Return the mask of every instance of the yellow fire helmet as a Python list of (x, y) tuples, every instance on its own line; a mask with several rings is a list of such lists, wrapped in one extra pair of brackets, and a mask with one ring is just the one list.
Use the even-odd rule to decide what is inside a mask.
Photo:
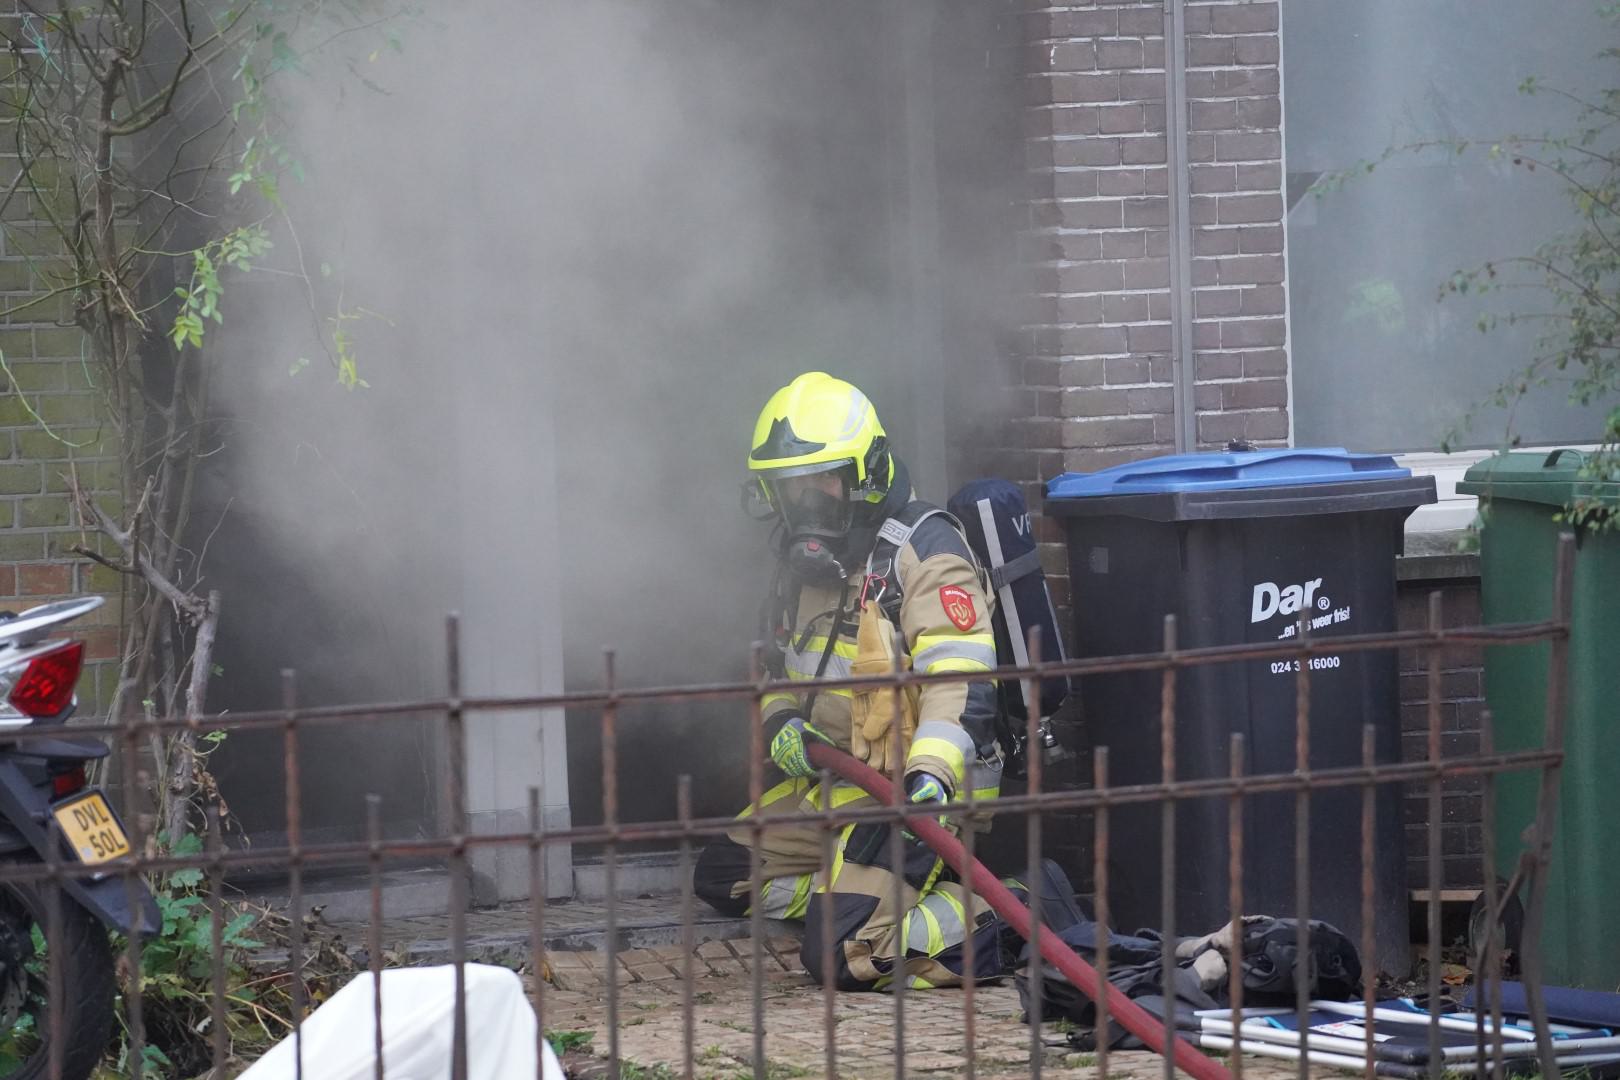
[(818, 371), (800, 375), (770, 398), (756, 422), (748, 464), (774, 505), (773, 481), (852, 466), (850, 497), (871, 502), (881, 501), (893, 477), (893, 465), (883, 428), (869, 399), (853, 384)]

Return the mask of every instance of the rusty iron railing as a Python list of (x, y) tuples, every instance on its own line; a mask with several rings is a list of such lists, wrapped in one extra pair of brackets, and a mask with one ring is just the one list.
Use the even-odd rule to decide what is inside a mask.
[[(1541, 795), (1515, 881), (1527, 889), (1522, 968), (1545, 1076), (1557, 1074), (1541, 995), (1538, 944), (1562, 758), (1573, 546), (1566, 537), (1559, 548), (1551, 618), (1535, 623), (1444, 629), (1439, 594), (1431, 597), (1426, 628), (1315, 639), (1305, 629), (1285, 642), (1178, 648), (1174, 618), (1166, 618), (1162, 650), (1136, 655), (1042, 663), (1037, 639), (1027, 666), (1000, 669), (999, 678), (1022, 680), (1027, 702), (1035, 702), (1041, 677), (1160, 672), (1161, 781), (1153, 784), (1112, 785), (1108, 747), (1095, 747), (1091, 788), (1046, 790), (1032, 706), (1025, 793), (916, 811), (896, 799), (888, 804), (834, 809), (829, 774), (822, 772), (819, 812), (755, 813), (744, 824), (754, 838), (749, 879), (757, 896), (764, 880), (757, 841), (775, 827), (816, 823), (822, 828), (823, 876), (831, 865), (836, 831), (853, 822), (888, 822), (894, 866), (900, 864), (901, 827), (913, 816), (1024, 815), (1030, 878), (1037, 881), (1043, 856), (1042, 814), (1084, 809), (1094, 813), (1093, 879), (1097, 921), (1109, 921), (1109, 812), (1124, 805), (1157, 804), (1162, 808), (1163, 970), (1167, 989), (1175, 969), (1176, 805), (1190, 799), (1223, 799), (1227, 803), (1228, 899), (1233, 920), (1244, 915), (1244, 800), (1258, 794), (1294, 794), (1300, 1029), (1306, 1035), (1311, 796), (1318, 791), (1359, 788), (1362, 985), (1367, 1010), (1376, 1002), (1374, 797), (1380, 785), (1423, 785), (1431, 823), (1441, 820), (1441, 788), (1447, 779), (1480, 776), (1485, 809), (1484, 902), (1492, 926), (1508, 898), (1496, 885), (1496, 857), (1490, 818), (1496, 778), (1511, 771), (1540, 770)], [(789, 686), (769, 679), (756, 644), (749, 681), (663, 688), (621, 688), (609, 650), (600, 691), (496, 697), (463, 696), (458, 618), (447, 619), (447, 695), (437, 699), (347, 707), (300, 706), (292, 673), (284, 673), (281, 709), (192, 720), (137, 715), (122, 723), (78, 723), (71, 731), (119, 740), (126, 777), (138, 775), (143, 748), (154, 733), (280, 730), (285, 771), (286, 839), (284, 847), (229, 850), (222, 841), (218, 813), (209, 813), (206, 846), (199, 855), (144, 855), (146, 819), (137, 809), (124, 815), (135, 855), (89, 868), (56, 856), (43, 863), (0, 865), (0, 885), (122, 874), (133, 901), (141, 875), (195, 867), (207, 875), (212, 940), (212, 1054), (220, 1077), (227, 1056), (220, 882), (232, 867), (284, 867), (291, 901), (289, 953), (295, 1042), (304, 1016), (303, 873), (316, 865), (370, 869), (369, 975), (377, 984), (375, 1045), (381, 1067), (382, 869), (387, 860), (432, 858), (451, 869), (450, 954), (458, 976), (452, 1077), (466, 1077), (465, 982), (469, 854), (484, 847), (527, 850), (530, 862), (533, 999), (539, 1041), (545, 1038), (546, 848), (556, 844), (602, 844), (606, 873), (608, 1075), (619, 1076), (616, 879), (619, 846), (644, 840), (676, 843), (681, 877), (683, 1075), (693, 1076), (694, 843), (739, 828), (737, 818), (694, 818), (689, 776), (671, 776), (678, 814), (671, 821), (621, 822), (618, 794), (617, 718), (625, 705), (698, 700), (747, 703), (752, 714), (747, 793), (758, 807), (765, 782), (760, 704), (765, 694)], [(368, 795), (365, 841), (305, 843), (301, 833), (300, 730), (321, 725), (384, 722), (427, 712), (442, 714), (448, 753), (445, 836), (384, 840), (377, 795)], [(599, 710), (602, 742), (602, 824), (546, 830), (537, 790), (530, 789), (528, 830), (469, 835), (465, 783), (467, 727), (480, 715), (559, 708)], [(1176, 779), (1175, 718), (1178, 674), (1202, 665), (1297, 659), (1295, 769), (1284, 773), (1246, 775), (1244, 737), (1231, 734), (1229, 776)], [(1313, 655), (1412, 649), (1427, 658), (1427, 760), (1378, 763), (1372, 724), (1363, 729), (1360, 764), (1312, 769), (1309, 760)], [(1540, 748), (1504, 753), (1493, 749), (1487, 717), (1478, 754), (1446, 759), (1442, 754), (1441, 659), (1452, 647), (1523, 645), (1550, 642), (1545, 738)], [(1433, 839), (1427, 847), (1430, 1075), (1441, 1074), (1441, 851)], [(1499, 964), (1495, 934), (1488, 934), (1473, 967), (1487, 980), (1492, 1024), (1477, 1027), (1481, 1062), (1491, 1040), (1491, 1075), (1503, 1069)], [(764, 913), (757, 903), (752, 910), (753, 1075), (765, 1077)], [(907, 686), (967, 681), (973, 674), (897, 671), (890, 675), (821, 680), (821, 689), (890, 687), (897, 700)], [(142, 998), (137, 985), (125, 998), (131, 1076), (140, 1076), (143, 1044)], [(961, 989), (964, 1077), (975, 1077), (975, 995), (971, 983)], [(828, 986), (823, 990), (826, 1076), (837, 1076), (836, 1019), (842, 995)], [(907, 987), (893, 981), (894, 1076), (904, 1078)], [(49, 955), (51, 1030), (61, 1031), (62, 972), (55, 949)], [(832, 905), (823, 905), (821, 971), (833, 971)], [(1039, 1024), (1031, 1024), (1030, 1076), (1041, 1076), (1043, 1049)], [(1031, 949), (1031, 1011), (1040, 1010), (1040, 953)], [(1242, 1014), (1241, 963), (1231, 963), (1230, 1006)], [(60, 893), (51, 888), (47, 931), (60, 923)], [(142, 942), (128, 940), (127, 971), (139, 971)], [(1096, 1071), (1107, 1077), (1111, 1058), (1104, 1038), (1096, 1056)], [(1368, 1024), (1366, 1076), (1374, 1076), (1373, 1031)], [(53, 1040), (51, 1075), (60, 1075), (61, 1039)], [(44, 729), (6, 734), (21, 741), (55, 734)], [(1244, 1055), (1233, 1052), (1227, 1067), (1241, 1080)], [(964, 827), (960, 837), (973, 855), (974, 829)], [(1107, 978), (1106, 949), (1099, 952), (1099, 974)], [(974, 970), (970, 932), (964, 970)], [(1097, 1030), (1110, 1026), (1103, 1001)], [(1312, 1067), (1302, 1053), (1299, 1076)], [(895, 874), (897, 905), (904, 886)]]

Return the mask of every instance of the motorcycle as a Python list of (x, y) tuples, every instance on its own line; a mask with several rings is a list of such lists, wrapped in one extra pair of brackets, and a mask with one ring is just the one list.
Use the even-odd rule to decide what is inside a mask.
[[(109, 753), (101, 739), (74, 736), (63, 725), (76, 709), (75, 687), (83, 664), (83, 642), (52, 636), (60, 627), (100, 607), (104, 598), (87, 597), (41, 605), (17, 615), (0, 612), (0, 869), (54, 863), (62, 874), (59, 887), (46, 878), (0, 882), (0, 1076), (19, 1079), (51, 1076), (54, 1056), (64, 1080), (89, 1078), (109, 1044), (115, 1019), (116, 984), (109, 932), (148, 937), (161, 927), (161, 914), (144, 881), (90, 869), (131, 854), (129, 839), (105, 792), (87, 781), (86, 766)], [(61, 735), (15, 738), (13, 732), (63, 726)], [(53, 987), (60, 995), (53, 1009), (50, 996)]]

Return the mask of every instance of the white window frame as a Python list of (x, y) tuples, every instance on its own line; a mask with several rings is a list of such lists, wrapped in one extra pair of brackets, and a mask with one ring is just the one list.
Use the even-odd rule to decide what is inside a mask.
[[(1471, 526), (1477, 512), (1478, 497), (1458, 493), (1456, 487), (1470, 467), (1496, 454), (1500, 450), (1474, 450), (1450, 453), (1432, 452), (1395, 454), (1396, 462), (1418, 476), (1434, 476), (1436, 483), (1437, 502), (1418, 507), (1406, 520), (1405, 530), (1408, 534), (1459, 531)], [(1561, 447), (1550, 445), (1514, 449), (1529, 452), (1549, 453)], [(1563, 447), (1586, 451), (1598, 450), (1597, 444), (1581, 444)]]

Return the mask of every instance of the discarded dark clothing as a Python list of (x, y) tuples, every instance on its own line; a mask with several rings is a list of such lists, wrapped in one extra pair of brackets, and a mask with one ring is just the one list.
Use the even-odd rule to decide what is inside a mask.
[[(1140, 930), (1131, 936), (1113, 933), (1093, 922), (1081, 921), (1056, 930), (1061, 940), (1094, 967), (1100, 949), (1107, 949), (1109, 982), (1149, 1012), (1161, 1018), (1167, 1013), (1161, 965), (1162, 937), (1155, 930)], [(1246, 915), (1241, 926), (1241, 957), (1245, 1004), (1255, 1006), (1294, 1004), (1298, 920)], [(1172, 985), (1174, 1016), (1191, 1020), (1195, 1010), (1223, 1008), (1228, 1004), (1232, 925), (1207, 935), (1176, 939), (1174, 949), (1177, 962)], [(1309, 993), (1312, 998), (1346, 1000), (1358, 992), (1362, 969), (1356, 950), (1347, 937), (1331, 925), (1314, 920), (1309, 923)], [(1082, 1050), (1098, 1046), (1095, 1004), (1058, 972), (1045, 965), (1042, 971), (1042, 1013), (1046, 1019), (1066, 1017), (1078, 1026), (1067, 1038)], [(1105, 1040), (1111, 1048), (1141, 1049), (1142, 1043), (1122, 1027), (1111, 1023)], [(1027, 967), (1014, 977), (1027, 1017), (1031, 1010)], [(1026, 946), (1021, 960), (1027, 965), (1029, 954)]]

